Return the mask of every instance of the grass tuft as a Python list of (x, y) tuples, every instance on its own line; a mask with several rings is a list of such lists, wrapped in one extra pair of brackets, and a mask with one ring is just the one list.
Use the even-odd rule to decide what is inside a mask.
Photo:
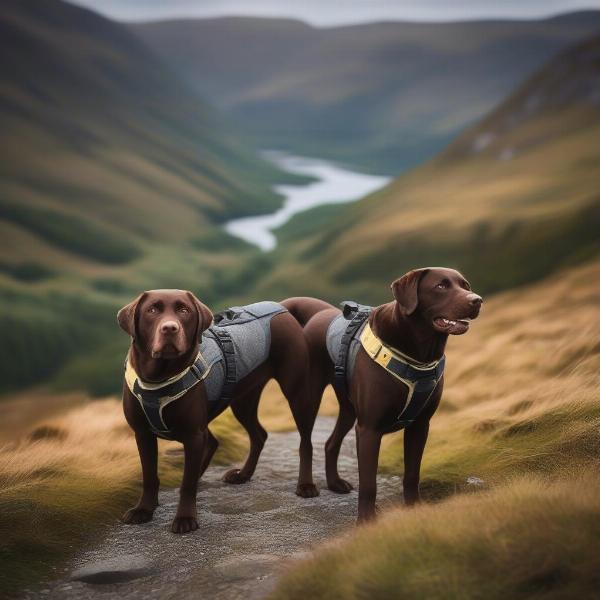
[(600, 479), (595, 471), (587, 471), (577, 476), (558, 481), (538, 476), (525, 476), (511, 480), (503, 487), (470, 495), (455, 497), (445, 502), (412, 510), (394, 510), (372, 526), (362, 528), (346, 538), (336, 540), (287, 574), (271, 597), (288, 600), (310, 597), (326, 599), (411, 598), (443, 599), (486, 598), (562, 598), (591, 597), (600, 583), (600, 562), (597, 551), (597, 541), (600, 534)]

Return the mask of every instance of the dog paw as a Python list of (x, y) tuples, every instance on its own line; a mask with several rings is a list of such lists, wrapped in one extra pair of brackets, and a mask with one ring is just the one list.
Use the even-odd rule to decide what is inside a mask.
[(356, 523), (358, 526), (363, 525), (365, 525), (372, 522), (376, 519), (377, 515), (375, 511), (360, 515), (362, 514), (359, 513)]
[(305, 498), (311, 498), (319, 496), (319, 491), (316, 486), (312, 483), (304, 483), (302, 484), (298, 483), (296, 490), (296, 495)]
[(249, 478), (242, 475), (240, 469), (231, 469), (224, 474), (222, 478), (223, 481), (230, 484), (242, 484), (248, 482)]
[(352, 485), (347, 481), (343, 479), (339, 478), (338, 479), (328, 484), (328, 489), (336, 493), (341, 494), (345, 494), (349, 493), (354, 489)]
[(172, 523), (171, 528), (171, 532), (178, 534), (183, 534), (188, 533), (194, 531), (198, 529), (198, 525), (196, 517), (175, 517)]
[(139, 524), (148, 522), (152, 520), (154, 511), (146, 508), (138, 507), (133, 507), (123, 514), (122, 521), (127, 524)]

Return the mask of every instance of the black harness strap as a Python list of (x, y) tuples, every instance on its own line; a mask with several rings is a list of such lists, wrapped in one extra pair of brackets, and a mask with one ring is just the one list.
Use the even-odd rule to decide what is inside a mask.
[(216, 326), (209, 329), (215, 335), (215, 339), (219, 345), (224, 357), (225, 373), (225, 379), (219, 403), (228, 403), (231, 401), (236, 383), (236, 372), (235, 349), (232, 339), (229, 333), (226, 329)]
[(202, 358), (199, 356), (184, 376), (176, 381), (166, 386), (156, 389), (147, 389), (141, 387), (137, 378), (133, 385), (133, 392), (136, 397), (142, 401), (142, 408), (151, 427), (155, 434), (166, 439), (170, 439), (170, 431), (167, 427), (162, 418), (160, 409), (161, 405), (160, 398), (177, 396), (189, 390), (202, 380), (206, 371), (206, 366)]
[(368, 317), (372, 309), (371, 307), (363, 305), (350, 301), (346, 301), (341, 304), (343, 311), (343, 316), (350, 320), (342, 337), (338, 356), (335, 364), (334, 371), (333, 387), (337, 395), (341, 397), (347, 394), (348, 389), (347, 382), (347, 370), (348, 356), (351, 342), (360, 328)]
[(426, 370), (417, 369), (408, 364), (402, 362), (395, 359), (391, 360), (387, 367), (392, 372), (403, 378), (413, 382), (414, 386), (413, 393), (409, 395), (407, 400), (408, 404), (399, 416), (394, 425), (395, 430), (410, 426), (425, 409), (429, 404), (435, 390), (444, 372), (445, 362), (445, 357), (442, 357), (436, 366)]

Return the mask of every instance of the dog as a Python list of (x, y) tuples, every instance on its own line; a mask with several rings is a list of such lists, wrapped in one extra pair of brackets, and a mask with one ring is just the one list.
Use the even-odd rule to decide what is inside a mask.
[(183, 444), (185, 457), (179, 504), (171, 528), (174, 533), (186, 533), (198, 529), (196, 501), (198, 480), (208, 466), (219, 444), (208, 428), (208, 423), (230, 405), (235, 416), (247, 431), (250, 441), (250, 451), (242, 469), (230, 469), (223, 478), (227, 483), (238, 484), (246, 482), (252, 477), (267, 436), (257, 417), (258, 404), (262, 389), (272, 377), (277, 380), (289, 404), (301, 437), (299, 475), (296, 493), (305, 498), (319, 495), (312, 478), (312, 455), (311, 434), (316, 414), (312, 415), (308, 380), (309, 356), (302, 329), (295, 318), (280, 304), (268, 302), (230, 309), (213, 317), (211, 310), (190, 292), (181, 290), (152, 290), (143, 293), (119, 311), (117, 317), (120, 327), (132, 337), (127, 357), (123, 393), (123, 409), (128, 424), (134, 431), (142, 467), (143, 487), (139, 502), (122, 516), (125, 523), (143, 523), (151, 520), (158, 501), (159, 481), (157, 473), (157, 436), (177, 440)]
[[(302, 326), (309, 347), (312, 397), (317, 406), (327, 384), (333, 383), (340, 409), (335, 427), (325, 446), (327, 486), (336, 493), (349, 493), (353, 486), (339, 476), (337, 465), (341, 442), (356, 421), (359, 482), (358, 523), (367, 521), (375, 517), (376, 479), (381, 438), (386, 433), (404, 429), (404, 467), (403, 488), (405, 504), (412, 505), (420, 501), (419, 486), (421, 460), (427, 440), (430, 420), (438, 407), (443, 391), (444, 350), (449, 335), (463, 335), (469, 328), (469, 323), (479, 315), (483, 299), (471, 290), (471, 286), (462, 274), (455, 270), (446, 268), (424, 268), (410, 271), (391, 284), (394, 300), (375, 308), (345, 303), (346, 319), (340, 310), (321, 300), (313, 298), (289, 298), (282, 303), (296, 318)], [(343, 347), (346, 351), (343, 358), (339, 353)]]

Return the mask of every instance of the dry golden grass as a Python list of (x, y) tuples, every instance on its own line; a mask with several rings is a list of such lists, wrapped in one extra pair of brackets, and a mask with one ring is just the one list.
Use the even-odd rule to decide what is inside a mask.
[(525, 477), (514, 480), (499, 489), (475, 495), (456, 497), (445, 503), (421, 507), (415, 510), (391, 512), (374, 524), (337, 540), (320, 549), (315, 556), (292, 570), (279, 585), (272, 597), (280, 599), (318, 598), (322, 600), (359, 600), (403, 598), (421, 598), (445, 600), (475, 598), (530, 599), (597, 598), (600, 575), (597, 541), (600, 535), (600, 481), (596, 472), (587, 472), (566, 480), (551, 482), (539, 477)]
[[(449, 342), (445, 396), (432, 424), (422, 468), (422, 491), (425, 499), (453, 498), (411, 510), (396, 508), (386, 512), (376, 524), (335, 541), (286, 575), (273, 596), (277, 598), (549, 598), (598, 597), (600, 565), (598, 550), (600, 511), (600, 261), (559, 273), (539, 284), (499, 295), (486, 302), (481, 316), (467, 335)], [(384, 437), (380, 463), (384, 471), (402, 473), (402, 433)], [(465, 480), (470, 474), (486, 481), (482, 493), (456, 496), (456, 492), (472, 490)]]
[[(26, 437), (0, 447), (0, 555), (11, 577), (1, 580), (0, 592), (8, 593), (16, 591), (21, 585), (37, 580), (105, 525), (118, 519), (124, 510), (139, 495), (140, 483), (139, 460), (134, 438), (124, 419), (120, 403), (112, 398), (88, 403), (38, 425)], [(210, 427), (221, 442), (215, 462), (228, 463), (242, 459), (246, 448), (245, 434), (229, 411), (220, 416)], [(182, 455), (167, 452), (177, 443), (160, 441), (159, 471), (162, 484), (166, 486), (178, 485), (181, 474)]]
[[(0, 592), (9, 593), (16, 591), (24, 584), (37, 580), (105, 525), (118, 519), (124, 510), (138, 495), (141, 481), (138, 455), (133, 435), (125, 421), (120, 402), (115, 399), (89, 401), (81, 394), (58, 395), (42, 391), (32, 391), (4, 400), (8, 419), (0, 430), (0, 439), (4, 444), (0, 449), (0, 555), (12, 576), (0, 580)], [(220, 464), (239, 462), (244, 458), (248, 447), (247, 435), (228, 409), (211, 424), (210, 429), (221, 442), (213, 462)], [(260, 406), (260, 418), (267, 431), (287, 431), (295, 428), (289, 407), (277, 384), (273, 382), (266, 387)], [(182, 466), (182, 454), (169, 451), (181, 447), (178, 443), (159, 440), (159, 473), (163, 487), (179, 485)], [(335, 414), (337, 404), (330, 390), (323, 402), (321, 414)], [(64, 412), (59, 416), (48, 418), (51, 411)]]

